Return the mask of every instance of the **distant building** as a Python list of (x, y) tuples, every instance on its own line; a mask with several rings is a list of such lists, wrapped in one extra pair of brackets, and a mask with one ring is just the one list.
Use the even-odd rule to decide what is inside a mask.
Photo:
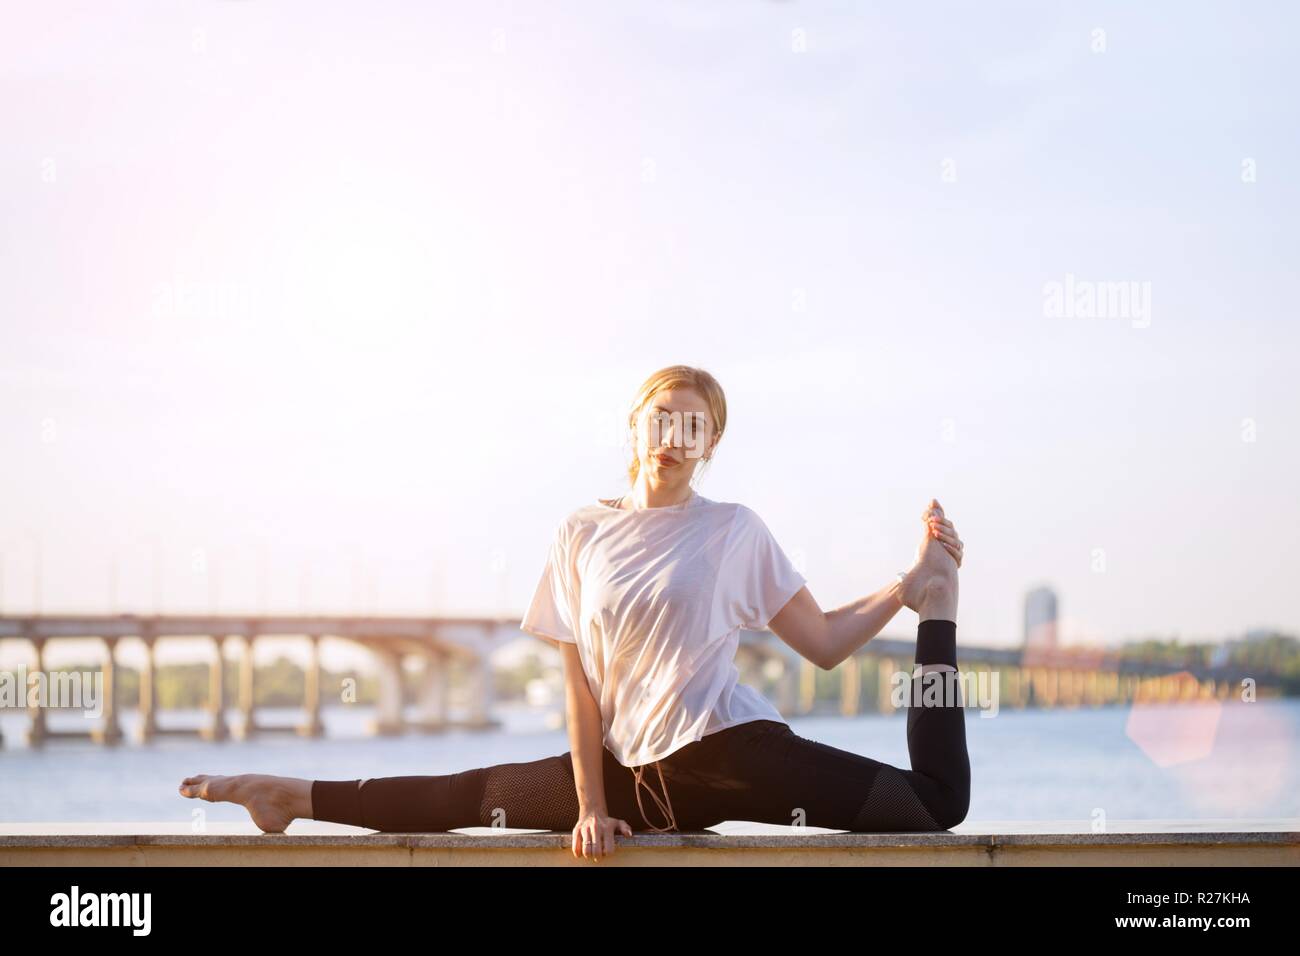
[(1058, 646), (1058, 600), (1055, 592), (1050, 587), (1042, 586), (1030, 590), (1025, 596), (1024, 625), (1024, 647), (1028, 649), (1043, 650), (1055, 650)]

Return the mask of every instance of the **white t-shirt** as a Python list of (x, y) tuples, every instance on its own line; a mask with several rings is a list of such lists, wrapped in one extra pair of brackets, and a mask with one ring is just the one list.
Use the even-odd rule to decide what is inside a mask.
[(625, 511), (604, 498), (575, 509), (557, 527), (535, 595), (521, 622), (522, 630), (558, 646), (558, 642), (576, 643), (590, 689), (600, 706), (605, 744), (624, 766), (635, 767), (663, 758), (684, 745), (723, 728), (758, 719), (784, 721), (777, 709), (756, 690), (738, 682), (739, 672), (734, 663), (741, 628), (761, 630), (806, 583), (758, 515), (744, 504), (713, 501), (697, 494), (682, 505)]

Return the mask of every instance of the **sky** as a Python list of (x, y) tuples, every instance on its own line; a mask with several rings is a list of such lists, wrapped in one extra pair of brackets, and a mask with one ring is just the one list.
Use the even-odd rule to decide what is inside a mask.
[[(1275, 4), (504, 3), (120, 2), (5, 3), (0, 69), (0, 611), (523, 614), (557, 522), (577, 506), (624, 491), (627, 446), (618, 424), (642, 379), (678, 362), (709, 369), (726, 389), (730, 424), (699, 493), (756, 509), (830, 610), (881, 588), (912, 559), (925, 502), (938, 497), (965, 543), (959, 625), (963, 642), (1007, 646), (1020, 641), (1024, 592), (1044, 582), (1058, 591), (1065, 640), (1102, 645), (1148, 635), (1212, 641), (1264, 626), (1300, 633), (1295, 594), (1300, 383), (1295, 372), (1300, 150), (1294, 8)], [(902, 635), (915, 625), (906, 611), (885, 630)]]

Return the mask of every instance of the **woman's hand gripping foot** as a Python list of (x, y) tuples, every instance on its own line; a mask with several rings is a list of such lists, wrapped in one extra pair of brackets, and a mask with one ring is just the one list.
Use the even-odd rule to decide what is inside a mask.
[(921, 621), (933, 619), (956, 621), (958, 586), (958, 571), (963, 549), (963, 545), (952, 524), (945, 516), (937, 500), (933, 499), (921, 515), (925, 530), (917, 550), (914, 565), (905, 575), (901, 597), (903, 605), (919, 613)]

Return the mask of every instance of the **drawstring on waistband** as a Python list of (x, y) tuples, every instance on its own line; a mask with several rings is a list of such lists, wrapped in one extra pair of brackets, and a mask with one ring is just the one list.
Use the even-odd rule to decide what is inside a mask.
[[(677, 823), (674, 816), (659, 761), (653, 761), (655, 767), (658, 772), (664, 797), (662, 801), (650, 785), (642, 781), (642, 775), (647, 765), (631, 768), (634, 776), (638, 806), (641, 811), (643, 819), (652, 831), (662, 833), (671, 832), (677, 830)], [(639, 789), (644, 785), (658, 805), (661, 813), (670, 823), (665, 827), (658, 827), (651, 823), (646, 816)]]

